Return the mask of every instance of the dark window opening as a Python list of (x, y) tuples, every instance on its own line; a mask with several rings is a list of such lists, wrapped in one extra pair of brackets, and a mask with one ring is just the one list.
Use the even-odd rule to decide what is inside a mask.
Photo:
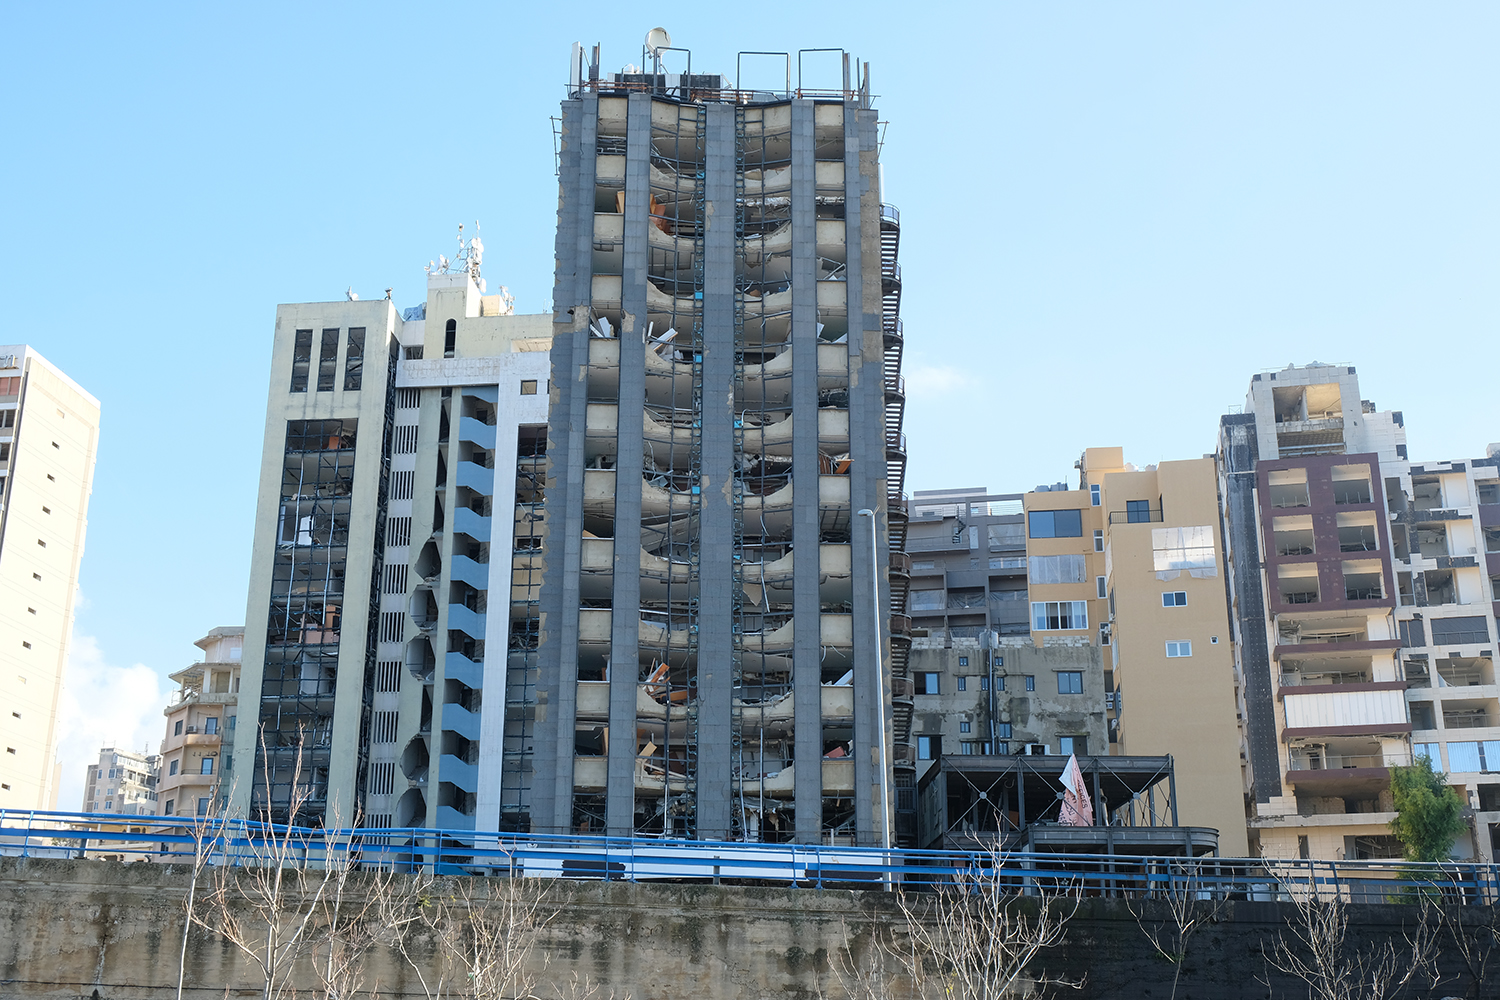
[(357, 391), (361, 389), (362, 383), (363, 360), (365, 336), (365, 328), (350, 328), (348, 332), (348, 341), (346, 354), (344, 387), (345, 391)]
[(326, 328), (322, 330), (320, 346), (317, 385), (317, 391), (331, 391), (335, 388), (339, 332), (338, 328)]
[(297, 329), (294, 336), (294, 349), (290, 392), (307, 392), (312, 346), (312, 329)]

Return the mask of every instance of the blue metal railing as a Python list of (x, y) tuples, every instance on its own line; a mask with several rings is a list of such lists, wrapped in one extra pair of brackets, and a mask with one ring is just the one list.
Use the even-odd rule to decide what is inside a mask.
[(0, 809), (0, 855), (39, 858), (109, 857), (186, 864), (201, 856), (209, 865), (254, 866), (278, 863), (320, 867), (327, 859), (390, 870), (542, 878), (763, 883), (813, 888), (862, 886), (879, 889), (890, 883), (918, 889), (968, 881), (978, 873), (1017, 893), (1051, 892), (1095, 896), (1151, 897), (1185, 892), (1208, 898), (1284, 901), (1311, 892), (1355, 902), (1403, 902), (1420, 893), (1440, 892), (1448, 902), (1500, 903), (1500, 865), (1459, 862), (1419, 864), (1398, 860), (1343, 861), (1036, 853), (993, 855), (985, 850), (909, 850), (832, 846), (504, 833), (456, 829), (388, 828), (326, 829), (276, 826), (243, 820)]

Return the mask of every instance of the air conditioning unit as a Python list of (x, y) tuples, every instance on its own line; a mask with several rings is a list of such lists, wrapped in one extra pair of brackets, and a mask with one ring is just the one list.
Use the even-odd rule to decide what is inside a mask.
[(198, 733), (198, 728), (195, 726), (189, 726), (185, 728), (185, 734), (191, 735)]

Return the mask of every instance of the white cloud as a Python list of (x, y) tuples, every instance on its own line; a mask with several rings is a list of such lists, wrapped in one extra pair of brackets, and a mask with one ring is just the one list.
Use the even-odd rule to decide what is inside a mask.
[(126, 749), (157, 751), (164, 733), (164, 710), (168, 693), (159, 674), (142, 663), (122, 668), (109, 662), (95, 637), (75, 634), (69, 649), (68, 662), (59, 707), (58, 756), (62, 769), (57, 808), (69, 811), (81, 809), (85, 766), (97, 761), (100, 747), (111, 744)]

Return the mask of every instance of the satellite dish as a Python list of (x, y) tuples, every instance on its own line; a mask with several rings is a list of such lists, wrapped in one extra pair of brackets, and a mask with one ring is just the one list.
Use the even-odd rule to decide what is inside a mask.
[(653, 57), (658, 57), (661, 48), (671, 48), (671, 38), (668, 32), (662, 27), (655, 27), (648, 32), (645, 41), (645, 46)]

